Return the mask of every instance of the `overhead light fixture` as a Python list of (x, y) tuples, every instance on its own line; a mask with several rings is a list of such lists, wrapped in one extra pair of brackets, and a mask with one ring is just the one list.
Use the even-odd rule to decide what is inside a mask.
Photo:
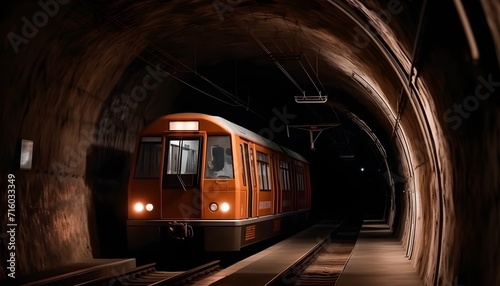
[(320, 91), (318, 96), (306, 96), (304, 90), (303, 95), (304, 96), (295, 96), (295, 102), (298, 103), (306, 103), (310, 104), (315, 103), (326, 103), (328, 99), (328, 96), (326, 95), (321, 95), (321, 91)]

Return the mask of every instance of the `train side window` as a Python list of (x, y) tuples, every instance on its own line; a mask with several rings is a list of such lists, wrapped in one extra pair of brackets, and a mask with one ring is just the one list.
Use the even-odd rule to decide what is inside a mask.
[(162, 151), (162, 137), (142, 137), (141, 140), (138, 151), (138, 156), (136, 162), (134, 178), (159, 178), (160, 174)]
[(205, 178), (227, 178), (231, 179), (234, 178), (233, 161), (232, 151), (231, 144), (230, 136), (226, 135), (220, 136), (210, 135), (207, 139), (207, 150), (206, 155), (205, 174)]
[(242, 176), (243, 186), (246, 186), (246, 181), (245, 164), (245, 159), (243, 147), (240, 143), (241, 162), (241, 168)]
[(304, 170), (302, 166), (297, 166), (296, 170), (297, 174), (297, 190), (299, 191), (303, 191), (305, 190), (304, 177)]
[(289, 166), (288, 162), (281, 160), (280, 161), (281, 178), (282, 188), (283, 191), (287, 191), (290, 190), (290, 173)]
[(270, 170), (269, 172), (270, 167), (269, 160), (269, 156), (266, 154), (259, 152), (257, 152), (257, 157), (258, 169), (259, 177), (260, 189), (263, 190), (270, 190), (269, 176)]

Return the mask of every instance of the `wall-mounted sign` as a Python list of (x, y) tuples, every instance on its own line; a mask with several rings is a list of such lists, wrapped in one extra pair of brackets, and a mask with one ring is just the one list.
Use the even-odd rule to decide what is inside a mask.
[(21, 142), (20, 163), (20, 169), (25, 170), (30, 170), (32, 167), (33, 146), (33, 141), (23, 139)]

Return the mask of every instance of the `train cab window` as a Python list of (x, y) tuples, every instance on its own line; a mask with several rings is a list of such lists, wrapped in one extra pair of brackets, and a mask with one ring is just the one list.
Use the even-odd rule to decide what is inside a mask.
[(165, 174), (163, 183), (164, 187), (178, 187), (193, 186), (196, 181), (199, 168), (200, 154), (200, 139), (168, 139), (167, 146), (168, 149), (165, 155)]
[(162, 137), (142, 137), (141, 140), (138, 151), (138, 156), (136, 162), (134, 178), (159, 178), (160, 174), (162, 151)]
[(257, 151), (258, 176), (259, 175), (260, 190), (270, 190), (269, 175), (270, 172), (269, 157), (268, 155)]
[(198, 171), (199, 147), (199, 140), (169, 140), (168, 153), (167, 170), (166, 174), (196, 174)]
[(282, 190), (285, 191), (287, 191), (291, 189), (290, 186), (290, 174), (289, 163), (285, 161), (280, 160), (281, 181)]
[(205, 170), (205, 178), (226, 178), (230, 179), (234, 178), (233, 161), (232, 150), (231, 145), (230, 136), (215, 136), (211, 135), (213, 136), (208, 136), (207, 141), (206, 163)]

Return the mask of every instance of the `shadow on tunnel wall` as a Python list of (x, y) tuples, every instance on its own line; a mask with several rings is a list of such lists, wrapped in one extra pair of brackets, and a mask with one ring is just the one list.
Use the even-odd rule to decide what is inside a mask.
[(130, 168), (130, 163), (131, 153), (125, 151), (102, 147), (93, 145), (91, 154), (87, 158), (85, 176), (85, 183), (92, 192), (93, 209), (90, 209), (88, 227), (92, 245), (94, 258), (120, 258), (126, 256), (126, 230), (127, 208), (127, 191), (128, 175)]

